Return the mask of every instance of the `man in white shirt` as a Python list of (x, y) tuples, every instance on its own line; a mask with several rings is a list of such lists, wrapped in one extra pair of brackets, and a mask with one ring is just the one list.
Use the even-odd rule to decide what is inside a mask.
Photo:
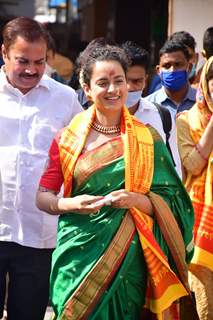
[(48, 301), (49, 279), (52, 251), (55, 245), (57, 225), (57, 217), (51, 216), (38, 210), (35, 205), (35, 198), (38, 182), (48, 157), (48, 150), (52, 139), (57, 131), (69, 123), (72, 117), (82, 110), (74, 90), (53, 80), (44, 74), (47, 48), (47, 32), (39, 23), (29, 18), (19, 17), (6, 24), (3, 31), (3, 38), (2, 53), (4, 64), (0, 72), (0, 166), (2, 182), (2, 204), (0, 210), (0, 318), (2, 317), (5, 299), (6, 283), (6, 275), (9, 275), (7, 307), (8, 319), (13, 320), (43, 320)]
[[(145, 124), (149, 124), (156, 129), (161, 136), (165, 143), (166, 142), (166, 138), (161, 117), (157, 108), (154, 104), (141, 97), (144, 87), (145, 89), (146, 82), (148, 75), (149, 57), (147, 51), (131, 41), (128, 41), (124, 43), (123, 42), (122, 47), (129, 58), (130, 64), (127, 74), (128, 94), (126, 104), (131, 114), (134, 114), (135, 117)], [(181, 171), (181, 164), (177, 146), (176, 137), (176, 129), (174, 125), (174, 121), (171, 117), (172, 127), (170, 134), (169, 143), (175, 165), (176, 170), (180, 177), (182, 176)]]

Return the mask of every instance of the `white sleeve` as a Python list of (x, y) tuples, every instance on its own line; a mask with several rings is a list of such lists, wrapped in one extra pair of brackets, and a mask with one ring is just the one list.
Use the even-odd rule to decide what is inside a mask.
[(83, 111), (84, 110), (80, 103), (79, 102), (77, 93), (73, 90), (74, 92), (73, 91), (72, 107), (72, 118), (77, 114)]
[(66, 106), (67, 112), (67, 116), (65, 120), (64, 126), (68, 125), (70, 122), (74, 117), (74, 116), (83, 111), (83, 109), (78, 100), (78, 97), (75, 91), (71, 88), (68, 89), (70, 89), (68, 93), (67, 95), (66, 93), (66, 102), (67, 100)]

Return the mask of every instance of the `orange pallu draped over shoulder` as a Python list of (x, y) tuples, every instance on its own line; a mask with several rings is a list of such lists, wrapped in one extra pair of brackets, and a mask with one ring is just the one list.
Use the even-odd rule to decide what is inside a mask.
[[(146, 298), (146, 307), (158, 315), (159, 320), (163, 312), (166, 309), (176, 300), (182, 296), (187, 295), (187, 291), (177, 276), (171, 269), (163, 252), (157, 242), (152, 231), (153, 219), (133, 207), (130, 211), (139, 236), (147, 267), (148, 273), (148, 282)], [(149, 192), (152, 181), (154, 166), (153, 155), (153, 138), (148, 128), (131, 116), (126, 108), (123, 108), (121, 118), (121, 135), (123, 140), (124, 146), (125, 174), (125, 188), (129, 191), (145, 194)], [(95, 107), (91, 106), (88, 110), (77, 115), (72, 121), (62, 134), (59, 146), (63, 174), (64, 176), (64, 196), (69, 197), (72, 192), (72, 178), (76, 162), (84, 146), (93, 121), (95, 117)]]
[[(188, 172), (185, 185), (192, 201), (195, 212), (194, 241), (195, 239), (195, 250), (192, 263), (203, 265), (213, 271), (213, 184), (213, 150), (208, 159), (206, 167), (204, 168), (199, 176), (194, 176)], [(189, 123), (190, 133), (196, 145), (198, 143), (202, 136), (206, 127), (209, 118), (213, 112), (213, 103), (208, 95), (208, 90), (206, 76), (209, 67), (213, 61), (213, 57), (211, 57), (205, 65), (202, 72), (200, 86), (197, 95), (197, 102), (188, 112), (187, 122)]]

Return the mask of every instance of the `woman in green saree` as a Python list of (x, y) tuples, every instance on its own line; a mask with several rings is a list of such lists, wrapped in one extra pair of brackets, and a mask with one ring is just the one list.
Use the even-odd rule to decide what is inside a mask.
[[(174, 169), (166, 148), (160, 137), (154, 129), (148, 128), (131, 116), (124, 106), (127, 93), (126, 76), (128, 61), (122, 49), (110, 45), (103, 48), (96, 48), (87, 58), (81, 74), (87, 96), (93, 101), (94, 105), (74, 118), (70, 125), (57, 135), (51, 146), (49, 163), (41, 179), (37, 197), (37, 207), (51, 214), (60, 214), (58, 229), (57, 245), (53, 255), (50, 294), (56, 319), (81, 319), (100, 320), (141, 319), (144, 306), (157, 315), (158, 319), (163, 319), (166, 310), (179, 298), (188, 294), (187, 275), (187, 265), (193, 254), (192, 230), (193, 224), (193, 210), (188, 196)], [(64, 197), (58, 199), (57, 194), (64, 183)]]

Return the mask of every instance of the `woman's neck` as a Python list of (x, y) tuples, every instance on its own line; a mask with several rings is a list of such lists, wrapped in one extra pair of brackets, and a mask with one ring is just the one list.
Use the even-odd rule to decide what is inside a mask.
[(121, 114), (121, 112), (115, 112), (115, 110), (110, 111), (112, 112), (102, 113), (97, 110), (96, 111), (96, 116), (95, 120), (97, 124), (108, 127), (109, 126), (116, 126), (120, 124)]

